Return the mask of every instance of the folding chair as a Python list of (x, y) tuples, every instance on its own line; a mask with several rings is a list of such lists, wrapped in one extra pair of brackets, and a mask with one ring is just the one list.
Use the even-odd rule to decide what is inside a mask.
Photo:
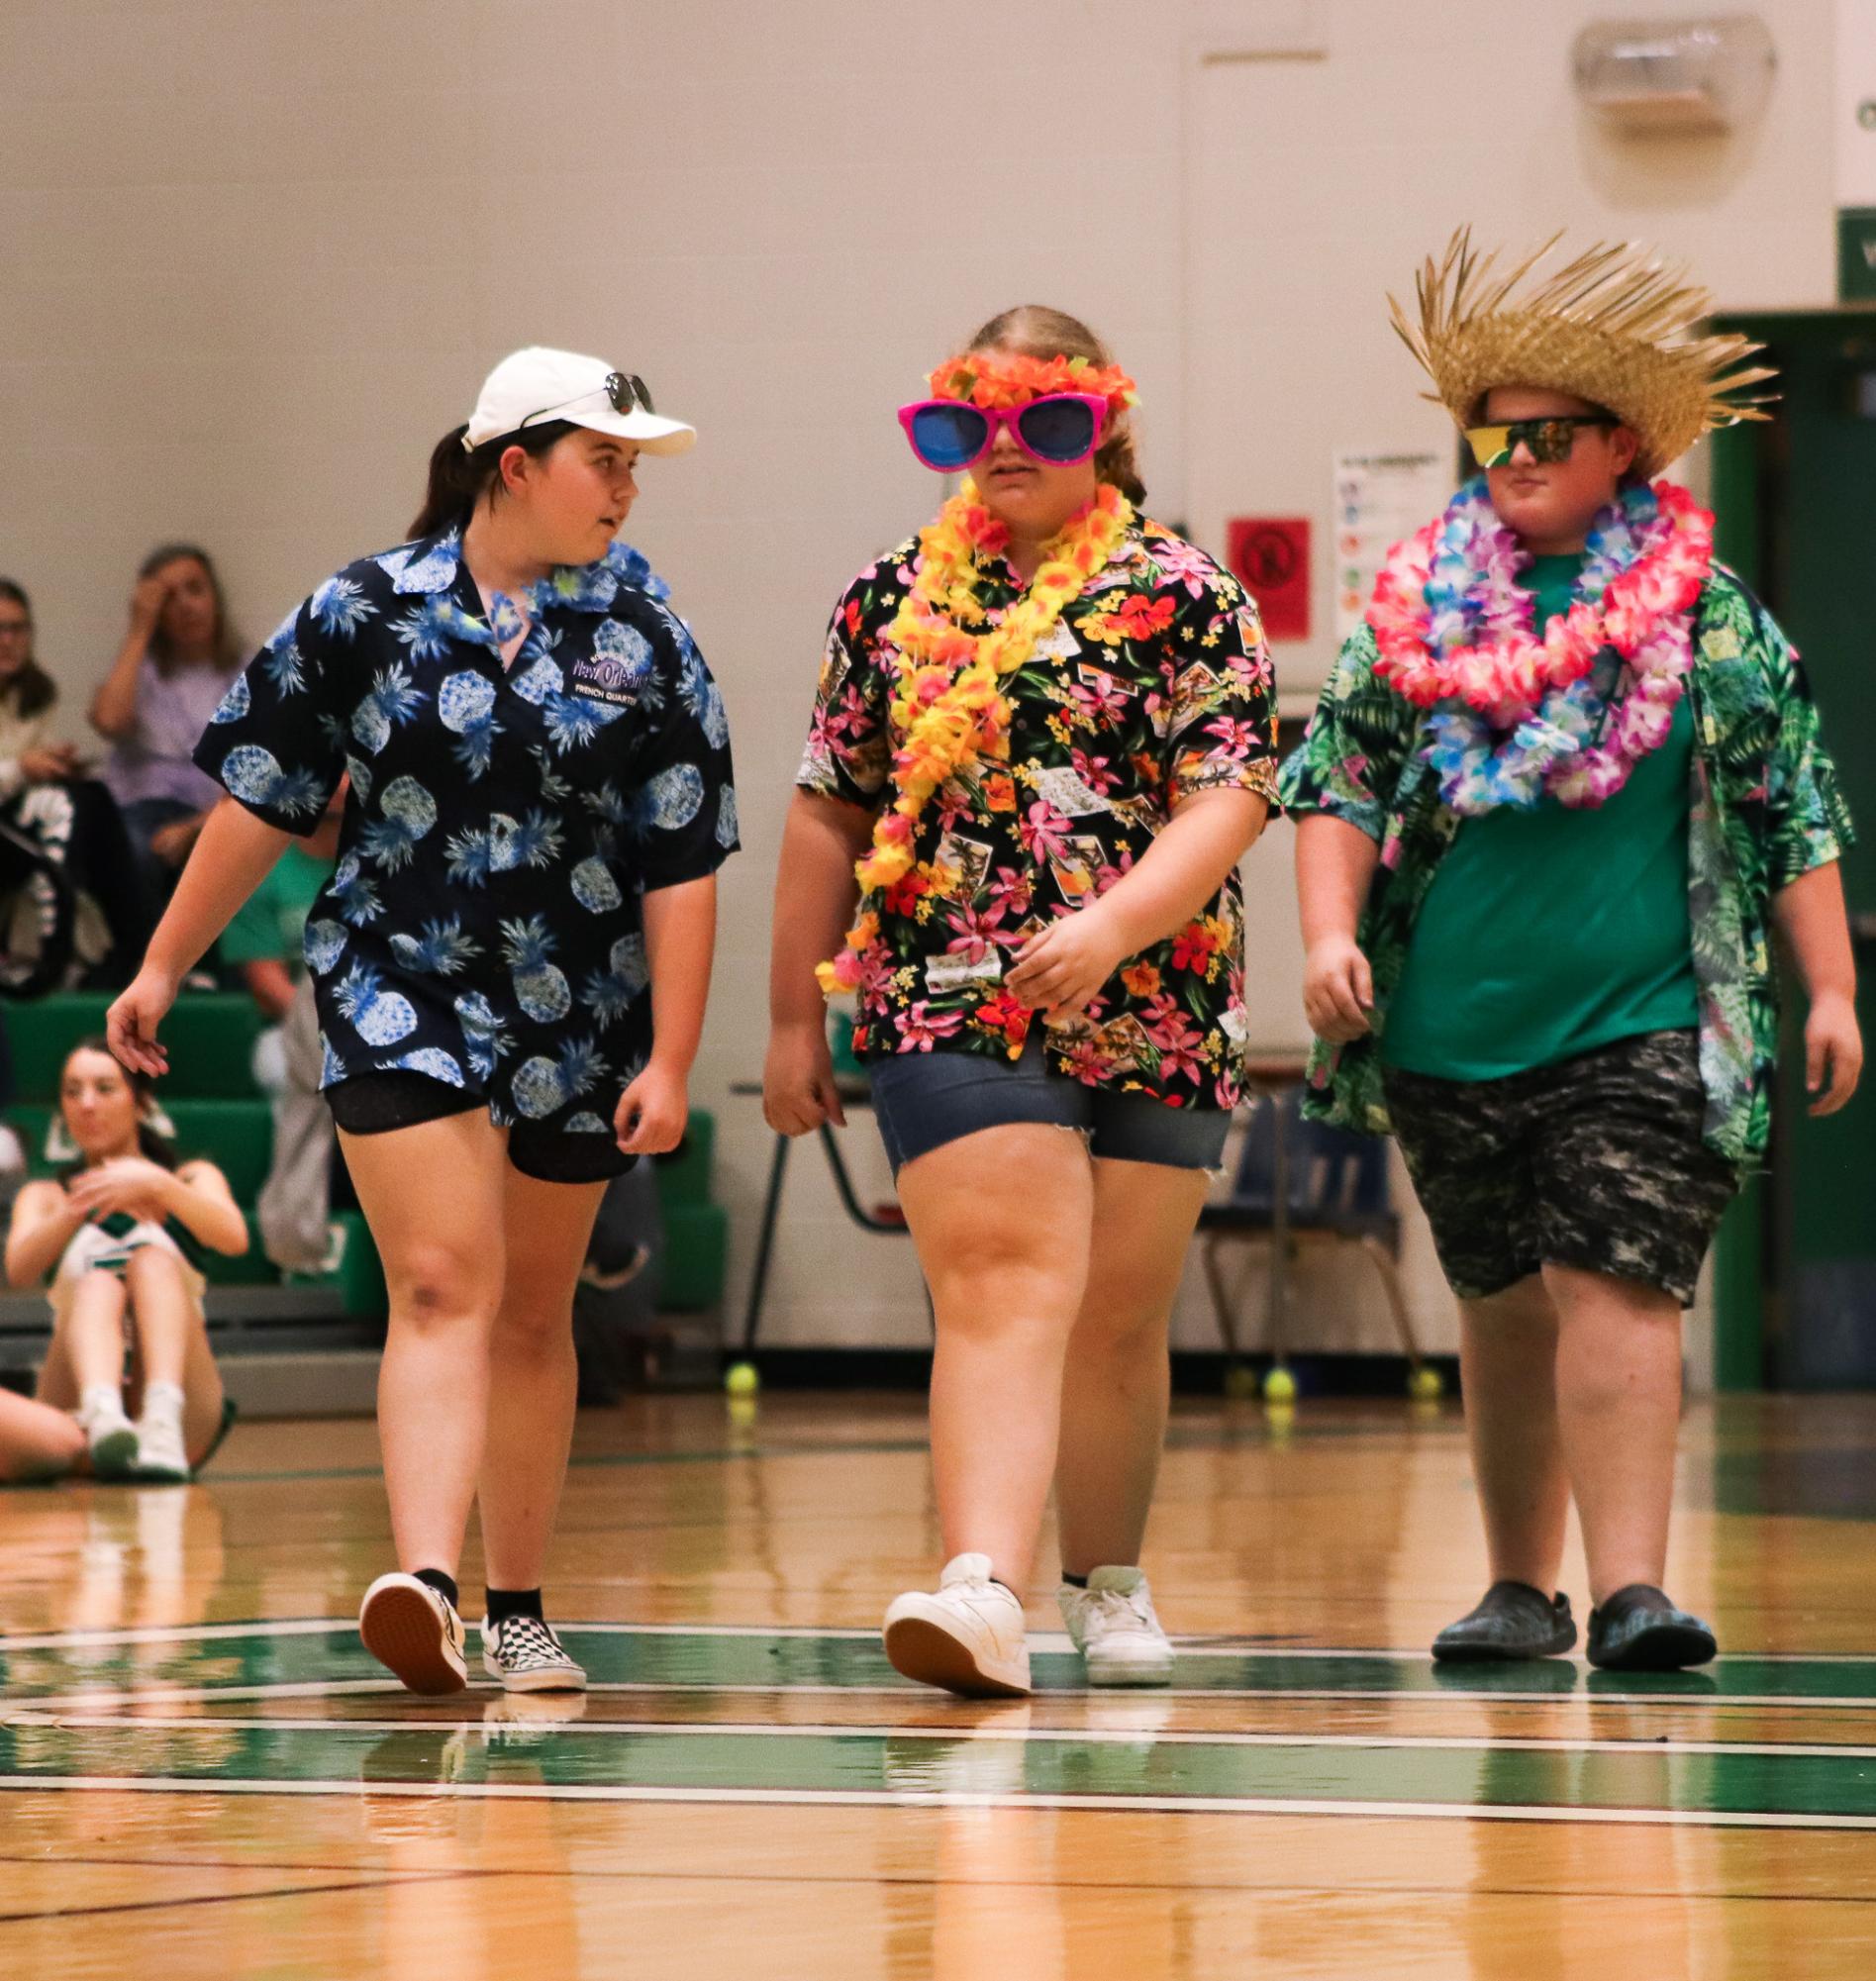
[(1296, 1085), (1258, 1101), (1249, 1120), (1229, 1197), (1205, 1205), (1198, 1225), (1202, 1262), (1223, 1340), (1234, 1371), (1243, 1360), (1235, 1314), (1220, 1255), (1231, 1242), (1264, 1242), (1271, 1248), (1267, 1332), (1272, 1367), (1263, 1389), (1272, 1401), (1295, 1393), (1287, 1368), (1287, 1284), (1290, 1261), (1305, 1243), (1354, 1243), (1372, 1263), (1380, 1279), (1409, 1367), (1409, 1395), (1422, 1399), (1437, 1397), (1442, 1388), (1438, 1372), (1425, 1363), (1418, 1345), (1399, 1271), (1400, 1219), (1390, 1206), (1385, 1141), (1309, 1121), (1301, 1114), (1302, 1088)]

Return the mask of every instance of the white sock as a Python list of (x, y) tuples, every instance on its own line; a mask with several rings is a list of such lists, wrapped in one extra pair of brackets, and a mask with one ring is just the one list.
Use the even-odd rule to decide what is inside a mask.
[(143, 1402), (143, 1418), (148, 1422), (180, 1423), (185, 1403), (185, 1392), (179, 1384), (156, 1380), (146, 1385)]
[(118, 1419), (124, 1416), (122, 1397), (117, 1387), (107, 1383), (86, 1385), (81, 1394), (78, 1416), (81, 1422), (88, 1425), (102, 1418)]

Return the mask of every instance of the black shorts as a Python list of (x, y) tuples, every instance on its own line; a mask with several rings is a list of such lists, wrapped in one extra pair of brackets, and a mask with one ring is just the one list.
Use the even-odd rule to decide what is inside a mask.
[(1739, 1179), (1737, 1167), (1704, 1143), (1705, 1097), (1694, 1031), (1665, 1031), (1631, 1037), (1551, 1065), (1493, 1080), (1463, 1083), (1386, 1067), (1383, 1080), (1393, 1126), (1449, 1284), (1461, 1299), (1479, 1299), (1502, 1291), (1550, 1262), (1645, 1283), (1691, 1305), (1703, 1258)]
[[(487, 1100), (425, 1074), (408, 1071), (381, 1071), (354, 1075), (323, 1091), (338, 1128), (351, 1136), (372, 1136), (485, 1109)], [(551, 1132), (535, 1123), (520, 1122), (508, 1130), (508, 1156), (512, 1166), (538, 1181), (582, 1184), (616, 1178), (632, 1169), (639, 1158), (621, 1151), (610, 1134)]]

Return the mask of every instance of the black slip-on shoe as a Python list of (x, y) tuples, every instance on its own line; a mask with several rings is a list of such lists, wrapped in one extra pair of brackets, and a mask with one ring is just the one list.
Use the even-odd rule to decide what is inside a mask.
[(1495, 1582), (1474, 1610), (1439, 1633), (1431, 1648), (1433, 1658), (1444, 1663), (1530, 1660), (1568, 1654), (1578, 1639), (1567, 1596), (1559, 1591), (1553, 1599), (1532, 1586), (1512, 1579)]
[(1623, 1588), (1590, 1613), (1587, 1652), (1591, 1664), (1607, 1671), (1673, 1671), (1710, 1661), (1717, 1655), (1717, 1640), (1710, 1625), (1675, 1606), (1662, 1590), (1651, 1585), (1635, 1584)]

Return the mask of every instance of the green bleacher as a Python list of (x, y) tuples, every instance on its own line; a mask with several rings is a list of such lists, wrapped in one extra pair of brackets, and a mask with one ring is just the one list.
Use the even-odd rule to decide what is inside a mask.
[[(196, 992), (180, 997), (161, 1029), (172, 1071), (159, 1085), (159, 1100), (176, 1128), (178, 1154), (214, 1159), (247, 1213), (251, 1248), (240, 1259), (211, 1254), (203, 1267), (212, 1286), (278, 1286), (282, 1280), (261, 1249), (252, 1208), (270, 1166), (272, 1127), (269, 1103), (252, 1085), (249, 1057), (264, 1020), (244, 992)], [(683, 1149), (657, 1166), (666, 1240), (660, 1305), (673, 1312), (704, 1312), (722, 1299), (727, 1263), (727, 1214), (711, 1197), (715, 1136), (714, 1117), (695, 1112)], [(6, 1117), (19, 1135), (35, 1175), (48, 1173), (45, 1146), (62, 1061), (78, 1040), (102, 1034), (111, 993), (68, 992), (0, 1007), (13, 1062), (16, 1098)], [(294, 1275), (294, 1286), (327, 1289), (346, 1317), (381, 1322), (386, 1307), (382, 1271), (363, 1220), (355, 1212), (336, 1214), (347, 1230), (341, 1270), (325, 1279)]]

